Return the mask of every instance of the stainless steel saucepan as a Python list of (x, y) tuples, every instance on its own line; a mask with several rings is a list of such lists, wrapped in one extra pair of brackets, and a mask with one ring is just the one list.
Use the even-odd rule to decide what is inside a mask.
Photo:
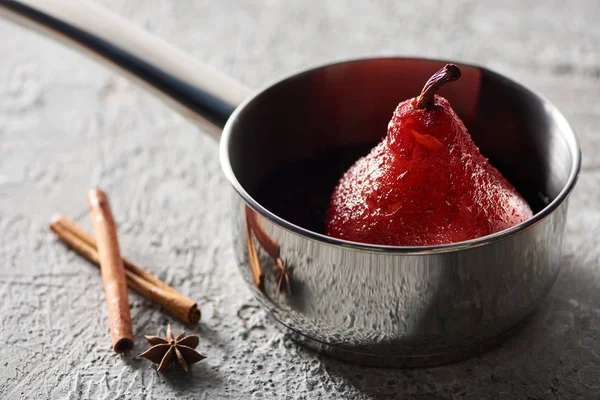
[(523, 86), (485, 68), (460, 63), (464, 77), (441, 91), (464, 121), (481, 151), (509, 178), (536, 208), (534, 218), (510, 229), (488, 236), (456, 244), (422, 247), (389, 247), (348, 242), (325, 236), (320, 229), (329, 191), (345, 167), (384, 136), (393, 110), (400, 101), (415, 96), (429, 76), (448, 61), (407, 58), (381, 58), (346, 61), (307, 70), (288, 77), (253, 93), (239, 84), (203, 66), (180, 51), (93, 4), (80, 0), (0, 0), (0, 14), (85, 49), (154, 90), (219, 138), (222, 169), (237, 192), (233, 225), (233, 244), (242, 275), (263, 305), (299, 339), (318, 349), (345, 360), (380, 366), (421, 366), (453, 361), (474, 354), (502, 337), (526, 320), (552, 286), (560, 267), (568, 197), (577, 180), (581, 162), (580, 148), (574, 133), (561, 113), (547, 100)]

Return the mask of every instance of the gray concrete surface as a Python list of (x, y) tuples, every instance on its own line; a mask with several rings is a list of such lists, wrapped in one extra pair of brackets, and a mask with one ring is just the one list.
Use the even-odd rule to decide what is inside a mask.
[[(344, 364), (296, 346), (256, 304), (237, 273), (229, 243), (229, 188), (220, 170), (216, 143), (152, 96), (74, 51), (0, 20), (0, 239), (0, 399), (234, 398), (337, 399), (401, 398), (412, 399), (557, 399), (600, 398), (600, 280), (598, 235), (600, 224), (600, 4), (597, 0), (543, 1), (499, 0), (487, 3), (472, 1), (281, 1), (103, 0), (99, 2), (253, 88), (295, 70), (327, 61), (367, 55), (415, 55), (455, 59), (482, 64), (525, 83), (549, 97), (565, 113), (579, 135), (584, 150), (584, 171), (571, 199), (564, 267), (554, 287), (524, 332), (481, 357), (450, 366), (413, 370), (383, 370)], [(54, 212), (66, 213), (89, 228), (85, 195), (87, 188), (98, 183), (110, 193), (120, 228), (123, 252), (199, 302), (205, 316), (194, 332), (201, 336), (199, 349), (209, 357), (188, 374), (157, 374), (152, 364), (133, 355), (120, 357), (110, 350), (103, 291), (98, 270), (55, 241), (45, 225)], [(142, 334), (164, 334), (166, 322), (172, 321), (177, 332), (183, 326), (153, 304), (134, 293), (130, 294), (137, 353), (146, 348)]]

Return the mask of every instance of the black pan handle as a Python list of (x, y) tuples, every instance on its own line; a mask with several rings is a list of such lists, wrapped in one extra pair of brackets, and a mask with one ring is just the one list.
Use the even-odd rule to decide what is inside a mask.
[(227, 120), (233, 111), (250, 93), (247, 88), (194, 59), (185, 53), (118, 16), (87, 0), (0, 0), (0, 15), (30, 28), (40, 31), (68, 44), (87, 50), (90, 54), (116, 68), (161, 95), (186, 116), (198, 121), (209, 132), (218, 136)]

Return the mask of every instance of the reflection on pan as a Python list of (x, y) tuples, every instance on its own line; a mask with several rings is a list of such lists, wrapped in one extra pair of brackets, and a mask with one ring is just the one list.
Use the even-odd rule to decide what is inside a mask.
[(264, 230), (255, 211), (246, 206), (245, 208), (247, 231), (247, 236), (248, 250), (250, 262), (255, 284), (262, 292), (263, 288), (263, 274), (257, 250), (253, 240), (252, 233), (266, 253), (275, 260), (275, 264), (272, 269), (277, 285), (277, 289), (279, 293), (287, 296), (291, 295), (290, 275), (291, 269), (287, 267), (287, 263), (279, 257), (280, 250), (279, 243), (270, 237)]

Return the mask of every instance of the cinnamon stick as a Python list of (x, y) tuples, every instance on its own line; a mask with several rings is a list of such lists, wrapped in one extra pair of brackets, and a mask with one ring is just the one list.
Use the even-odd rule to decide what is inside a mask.
[[(97, 249), (95, 238), (89, 233), (64, 216), (55, 216), (52, 221), (52, 224), (59, 224), (64, 227), (65, 230), (73, 234), (87, 244), (95, 249)], [(176, 292), (175, 289), (165, 283), (153, 274), (134, 264), (125, 258), (122, 257), (125, 269), (130, 271), (158, 287), (168, 290)]]
[(128, 278), (128, 285), (142, 295), (151, 300), (158, 303), (163, 307), (171, 312), (178, 318), (189, 324), (194, 324), (199, 322), (201, 314), (196, 303), (176, 292), (171, 287), (171, 290), (156, 286), (137, 275), (131, 274)]
[[(148, 299), (153, 301), (183, 321), (192, 325), (198, 323), (201, 317), (201, 313), (196, 302), (182, 295), (173, 288), (148, 271), (123, 258), (125, 270), (127, 285)], [(50, 228), (61, 240), (99, 267), (100, 262), (94, 237), (66, 217), (58, 215), (51, 220)]]
[(92, 189), (88, 194), (88, 198), (92, 220), (97, 240), (97, 248), (106, 297), (109, 319), (109, 324), (112, 340), (113, 350), (118, 353), (128, 351), (133, 348), (133, 337), (127, 290), (126, 277), (123, 262), (121, 258), (116, 227), (106, 195), (100, 189)]

